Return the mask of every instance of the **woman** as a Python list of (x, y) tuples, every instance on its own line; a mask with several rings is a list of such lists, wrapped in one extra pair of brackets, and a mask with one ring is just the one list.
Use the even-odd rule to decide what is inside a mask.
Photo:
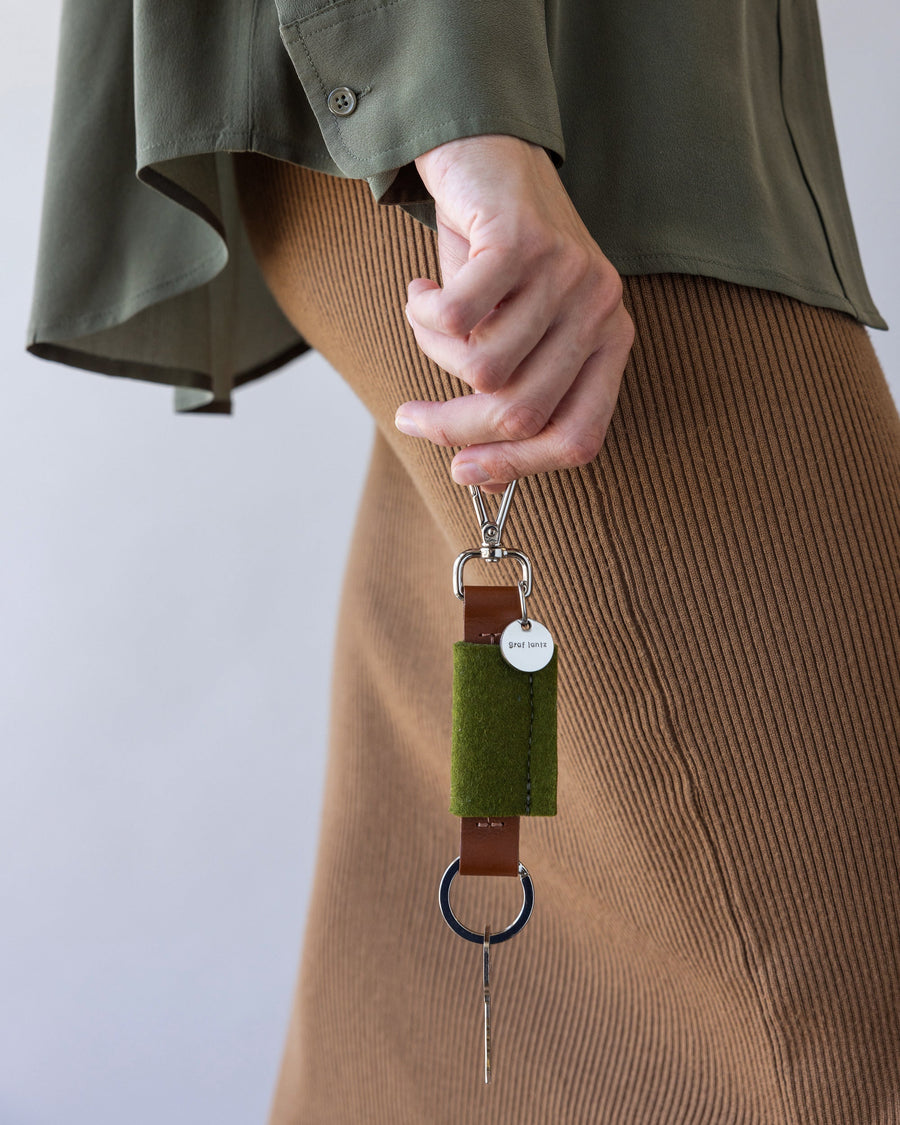
[[(335, 365), (371, 410), (378, 431), (344, 592), (324, 825), (296, 1002), (270, 1122), (879, 1122), (898, 1115), (900, 784), (896, 753), (900, 728), (900, 423), (864, 326), (885, 327), (865, 287), (834, 143), (814, 4), (727, 6), (695, 0), (665, 9), (514, 0), (500, 5), (435, 0), (222, 6), (213, 14), (156, 2), (127, 12), (69, 8), (43, 240), (49, 260), (67, 199), (77, 201), (81, 238), (55, 270), (40, 273), (31, 349), (50, 358), (177, 386), (176, 408), (229, 411), (231, 390), (312, 345)], [(454, 821), (446, 814), (449, 645), (461, 632), (448, 566), (475, 537), (465, 482), (496, 490), (519, 476), (514, 536), (535, 562), (539, 610), (561, 647), (559, 816), (523, 825), (522, 852), (541, 896), (529, 928), (498, 955), (498, 1078), (488, 1091), (479, 1084), (473, 952), (448, 932), (433, 903), (436, 878), (454, 853)], [(466, 909), (502, 914), (492, 888)], [(73, 119), (73, 89), (97, 98)], [(77, 43), (93, 44), (89, 84)]]

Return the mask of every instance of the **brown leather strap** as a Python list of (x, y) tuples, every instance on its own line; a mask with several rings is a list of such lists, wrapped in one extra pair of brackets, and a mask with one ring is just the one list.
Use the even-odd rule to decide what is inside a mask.
[(472, 818), (462, 817), (460, 821), (460, 875), (514, 876), (518, 874), (519, 856), (519, 817), (489, 818)]
[[(517, 876), (519, 861), (519, 817), (488, 818), (465, 817), (461, 819), (459, 875)], [(475, 643), (498, 644), (503, 628), (520, 615), (518, 587), (489, 587), (465, 585), (464, 640)]]
[(464, 625), (464, 639), (469, 642), (498, 644), (503, 630), (511, 621), (520, 617), (520, 605), (517, 586), (490, 587), (466, 585), (464, 589), (465, 598)]

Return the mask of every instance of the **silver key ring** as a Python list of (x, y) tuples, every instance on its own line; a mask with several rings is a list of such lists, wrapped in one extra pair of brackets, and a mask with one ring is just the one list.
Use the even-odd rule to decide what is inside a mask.
[[(466, 928), (454, 914), (449, 901), (450, 887), (459, 870), (461, 857), (457, 857), (447, 868), (441, 879), (439, 891), (439, 903), (441, 912), (447, 924), (459, 936), (467, 940), (481, 944), (485, 943), (485, 931), (477, 932)], [(518, 866), (518, 874), (521, 881), (523, 893), (523, 904), (518, 916), (507, 928), (495, 934), (490, 934), (490, 944), (494, 945), (510, 939), (522, 929), (530, 918), (534, 904), (534, 893), (532, 879), (521, 861)]]

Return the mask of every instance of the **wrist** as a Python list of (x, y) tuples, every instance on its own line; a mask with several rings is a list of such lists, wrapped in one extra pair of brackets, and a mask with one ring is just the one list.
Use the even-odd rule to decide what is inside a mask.
[(479, 134), (471, 136), (458, 138), (441, 144), (415, 158), (415, 166), (426, 186), (431, 190), (430, 185), (438, 183), (454, 163), (463, 158), (467, 159), (473, 157), (506, 163), (518, 159), (535, 150), (544, 151), (540, 146), (515, 136), (504, 134)]

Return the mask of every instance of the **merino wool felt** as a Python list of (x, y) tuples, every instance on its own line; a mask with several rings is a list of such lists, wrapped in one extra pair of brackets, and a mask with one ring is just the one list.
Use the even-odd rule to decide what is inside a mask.
[[(368, 187), (257, 158), (242, 185), (248, 227), (266, 279), (285, 310), (372, 411), (377, 435), (349, 560), (337, 639), (331, 742), (316, 879), (306, 922), (303, 958), (269, 1123), (280, 1125), (898, 1125), (900, 1109), (900, 421), (866, 328), (844, 313), (711, 277), (665, 274), (622, 278), (636, 337), (602, 451), (586, 466), (521, 479), (504, 538), (527, 549), (539, 577), (538, 617), (564, 645), (559, 687), (559, 813), (521, 821), (521, 858), (535, 881), (535, 912), (520, 936), (498, 948), (492, 977), (496, 1027), (494, 1081), (482, 1083), (478, 957), (446, 927), (436, 904), (439, 876), (457, 854), (460, 822), (448, 812), (453, 642), (462, 634), (462, 610), (450, 590), (453, 558), (474, 543), (471, 502), (447, 472), (452, 451), (398, 433), (392, 421), (399, 403), (459, 395), (462, 386), (421, 355), (402, 311), (410, 278), (439, 276), (435, 235), (393, 207), (375, 208)], [(521, 905), (518, 879), (459, 878), (453, 906), (469, 926), (505, 927)], [(298, 393), (298, 441), (307, 424)], [(297, 383), (314, 376), (301, 362)]]
[(557, 650), (544, 668), (531, 674), (511, 667), (504, 659), (498, 646), (460, 641), (453, 646), (453, 666), (451, 786), (450, 812), (459, 817), (526, 816), (554, 816), (556, 812), (557, 760)]

